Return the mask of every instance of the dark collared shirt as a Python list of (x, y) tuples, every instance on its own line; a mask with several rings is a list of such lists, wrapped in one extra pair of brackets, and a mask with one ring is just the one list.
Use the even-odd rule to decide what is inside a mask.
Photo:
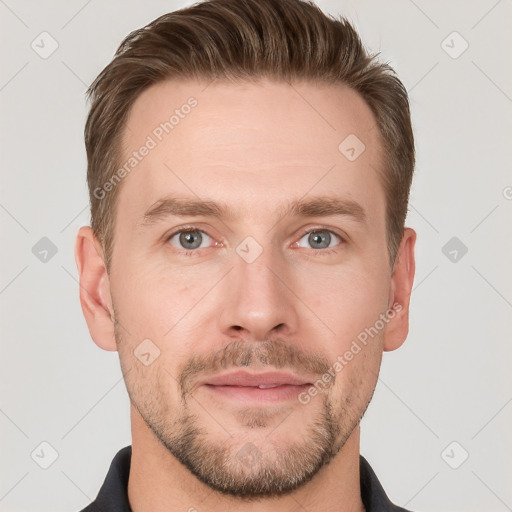
[[(131, 445), (125, 447), (118, 452), (112, 462), (109, 471), (95, 501), (80, 512), (132, 512), (128, 500), (127, 489), (131, 458)], [(362, 501), (367, 512), (409, 512), (405, 509), (397, 506), (390, 501), (371, 467), (364, 457), (360, 455), (360, 480)]]

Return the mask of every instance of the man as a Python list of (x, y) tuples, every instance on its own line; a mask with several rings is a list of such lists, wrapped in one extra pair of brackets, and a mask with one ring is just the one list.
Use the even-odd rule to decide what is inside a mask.
[(81, 227), (75, 248), (83, 310), (93, 341), (104, 350), (117, 350), (131, 404), (132, 445), (118, 452), (96, 500), (85, 511), (149, 512), (172, 511), (396, 511), (367, 461), (359, 454), (360, 422), (375, 390), (383, 351), (396, 350), (407, 338), (410, 293), (413, 284), (415, 231), (404, 226), (414, 165), (414, 145), (406, 90), (390, 68), (367, 55), (354, 28), (344, 19), (329, 19), (315, 5), (296, 0), (210, 0), (161, 17), (125, 38), (114, 58), (90, 87), (91, 107), (85, 131), (93, 227)]

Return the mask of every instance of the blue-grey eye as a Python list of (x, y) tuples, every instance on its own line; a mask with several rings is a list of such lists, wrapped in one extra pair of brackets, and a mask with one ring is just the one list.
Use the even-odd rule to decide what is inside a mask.
[[(180, 249), (192, 250), (202, 248), (202, 243), (207, 242), (206, 248), (211, 242), (211, 238), (207, 234), (200, 230), (196, 229), (195, 230), (183, 231), (178, 232), (172, 236), (169, 240), (171, 244)], [(172, 241), (176, 239), (179, 245), (177, 245)]]
[[(339, 243), (341, 239), (339, 236), (328, 230), (325, 229), (321, 230), (315, 230), (305, 234), (298, 243), (305, 239), (312, 249), (324, 249), (330, 247), (332, 247), (331, 242)], [(336, 242), (336, 238), (338, 241)]]

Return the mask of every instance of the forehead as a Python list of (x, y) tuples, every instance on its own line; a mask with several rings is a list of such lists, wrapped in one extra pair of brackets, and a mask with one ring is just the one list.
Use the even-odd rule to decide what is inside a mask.
[(278, 83), (269, 81), (233, 83), (217, 80), (211, 83), (188, 81), (164, 81), (142, 92), (133, 105), (124, 130), (122, 165), (128, 171), (123, 179), (118, 211), (126, 212), (127, 217), (136, 222), (150, 206), (169, 194), (175, 193), (196, 199), (205, 197), (232, 204), (235, 209), (253, 216), (255, 207), (263, 213), (275, 210), (290, 199), (297, 199), (313, 192), (317, 195), (331, 194), (361, 202), (370, 213), (381, 214), (385, 205), (378, 174), (382, 167), (382, 147), (374, 117), (369, 107), (356, 92), (346, 87), (308, 83)]

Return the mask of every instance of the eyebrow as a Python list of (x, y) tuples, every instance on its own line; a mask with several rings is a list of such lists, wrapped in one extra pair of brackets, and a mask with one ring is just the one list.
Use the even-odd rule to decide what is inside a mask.
[[(139, 223), (139, 227), (145, 227), (162, 221), (171, 216), (185, 217), (190, 216), (202, 216), (230, 220), (237, 219), (240, 215), (226, 204), (210, 200), (190, 199), (174, 196), (170, 196), (159, 200), (146, 211)], [(311, 198), (292, 201), (277, 208), (277, 214), (280, 218), (289, 216), (304, 217), (337, 216), (349, 217), (360, 223), (365, 223), (367, 219), (364, 208), (357, 201), (327, 196), (318, 196)]]

